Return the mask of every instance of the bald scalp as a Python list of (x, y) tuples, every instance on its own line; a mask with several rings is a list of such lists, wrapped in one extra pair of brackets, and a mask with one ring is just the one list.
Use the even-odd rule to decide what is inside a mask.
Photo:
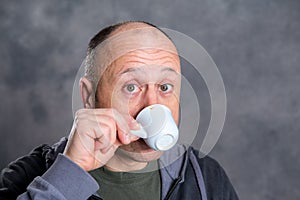
[(91, 82), (93, 86), (94, 93), (101, 82), (101, 78), (106, 70), (108, 70), (114, 61), (127, 53), (138, 50), (161, 50), (170, 52), (174, 54), (178, 55), (176, 48), (174, 44), (168, 36), (161, 30), (155, 26), (146, 22), (131, 22), (129, 21), (110, 26), (102, 30), (96, 35), (90, 41), (85, 62), (85, 75)]

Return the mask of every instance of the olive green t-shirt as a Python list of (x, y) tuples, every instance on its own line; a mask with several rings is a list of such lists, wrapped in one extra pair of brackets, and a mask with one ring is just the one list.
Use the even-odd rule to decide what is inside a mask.
[[(98, 182), (100, 189), (96, 192), (105, 200), (132, 200), (136, 199), (141, 200), (159, 200), (161, 195), (161, 182), (159, 170), (149, 171), (147, 170), (143, 170), (131, 172), (114, 172), (110, 171), (104, 167), (102, 167), (89, 172), (94, 178)], [(145, 168), (149, 168), (150, 163), (149, 165)]]

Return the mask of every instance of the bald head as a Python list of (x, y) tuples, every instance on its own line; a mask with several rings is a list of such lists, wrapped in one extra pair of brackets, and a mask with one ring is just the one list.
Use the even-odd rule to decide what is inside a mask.
[(122, 56), (128, 53), (139, 50), (150, 50), (154, 51), (161, 50), (170, 52), (178, 55), (177, 51), (175, 46), (168, 36), (161, 30), (155, 26), (151, 24), (144, 22), (124, 22), (122, 23), (116, 24), (103, 29), (91, 39), (89, 45), (85, 62), (85, 75), (92, 83), (94, 90), (97, 88), (98, 82), (100, 78), (110, 65), (116, 60)]

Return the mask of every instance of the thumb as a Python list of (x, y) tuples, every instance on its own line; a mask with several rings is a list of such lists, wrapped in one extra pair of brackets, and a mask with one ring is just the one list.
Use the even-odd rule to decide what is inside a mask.
[(140, 125), (133, 117), (129, 115), (129, 119), (127, 120), (129, 120), (128, 124), (130, 129), (133, 130), (139, 130), (140, 129)]

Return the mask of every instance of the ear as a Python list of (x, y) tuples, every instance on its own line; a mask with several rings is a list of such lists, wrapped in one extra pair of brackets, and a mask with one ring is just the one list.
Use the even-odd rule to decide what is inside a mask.
[(95, 96), (93, 89), (92, 83), (85, 77), (82, 77), (80, 80), (80, 89), (81, 97), (83, 104), (84, 108), (94, 108), (95, 106), (95, 100), (94, 96)]

